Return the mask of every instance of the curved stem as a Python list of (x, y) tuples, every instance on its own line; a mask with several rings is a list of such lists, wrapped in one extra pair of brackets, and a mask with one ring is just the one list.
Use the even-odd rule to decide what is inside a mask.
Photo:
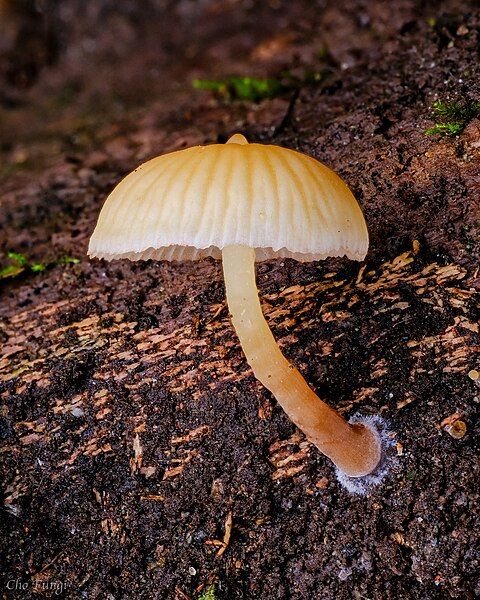
[(236, 245), (224, 248), (222, 252), (223, 266), (227, 300), (233, 323), (248, 362), (257, 378), (275, 397), (289, 417), (321, 452), (327, 456), (346, 474), (353, 477), (363, 476), (373, 471), (379, 462), (381, 453), (378, 437), (373, 430), (363, 425), (350, 425), (334, 410), (327, 405), (313, 392), (297, 369), (287, 361), (281, 352), (263, 315), (259, 301), (255, 278), (255, 250), (245, 246)]

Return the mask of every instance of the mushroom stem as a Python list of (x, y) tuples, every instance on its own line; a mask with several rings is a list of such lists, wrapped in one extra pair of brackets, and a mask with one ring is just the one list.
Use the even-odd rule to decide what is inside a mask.
[(262, 313), (255, 277), (255, 250), (243, 245), (226, 246), (222, 251), (223, 268), (227, 300), (233, 323), (248, 362), (257, 378), (275, 397), (289, 417), (305, 434), (310, 441), (324, 454), (332, 460), (339, 469), (349, 476), (358, 477), (371, 473), (378, 466), (381, 456), (381, 447), (379, 438), (374, 430), (362, 424), (350, 425), (334, 410), (322, 401), (310, 388), (305, 380), (295, 367), (287, 361), (281, 352)]

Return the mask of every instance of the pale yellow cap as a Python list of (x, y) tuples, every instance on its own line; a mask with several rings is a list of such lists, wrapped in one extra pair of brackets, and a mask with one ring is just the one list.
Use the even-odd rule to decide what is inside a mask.
[(244, 137), (237, 133), (228, 143), (194, 147), (160, 156), (141, 165), (120, 182), (105, 201), (87, 251), (90, 256), (108, 259), (123, 258), (131, 259), (182, 260), (206, 257), (221, 258), (221, 249), (230, 245), (240, 244), (255, 248), (257, 261), (277, 257), (287, 257), (302, 261), (311, 261), (333, 256), (345, 256), (362, 261), (368, 249), (368, 232), (361, 209), (346, 184), (331, 170), (311, 157), (275, 145), (248, 144)]

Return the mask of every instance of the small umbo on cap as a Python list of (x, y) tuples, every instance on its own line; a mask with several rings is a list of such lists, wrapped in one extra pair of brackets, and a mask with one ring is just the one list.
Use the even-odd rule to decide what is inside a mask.
[(277, 258), (292, 258), (302, 262), (342, 256), (362, 261), (368, 249), (368, 232), (362, 212), (349, 188), (333, 171), (312, 158), (292, 150), (272, 145), (249, 144), (243, 135), (234, 134), (227, 143), (193, 147), (157, 157), (143, 164), (121, 181), (105, 201), (87, 251), (92, 258), (117, 259), (193, 260), (209, 256), (222, 259), (227, 300), (233, 323), (248, 361), (255, 375), (273, 394), (291, 419), (321, 451), (331, 459), (344, 474), (351, 477), (361, 477), (375, 470), (381, 459), (381, 444), (376, 430), (369, 422), (349, 424), (315, 394), (298, 371), (282, 354), (262, 314), (255, 278), (255, 261)]

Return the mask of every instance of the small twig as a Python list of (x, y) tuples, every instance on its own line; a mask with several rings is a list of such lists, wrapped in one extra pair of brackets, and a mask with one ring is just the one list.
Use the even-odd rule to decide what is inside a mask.
[(57, 554), (51, 561), (41, 568), (41, 570), (33, 574), (33, 575), (37, 575), (42, 573), (45, 571), (56, 562), (63, 553), (64, 555), (64, 551), (63, 550)]
[(231, 535), (233, 518), (232, 517), (232, 512), (230, 511), (227, 516), (225, 523), (225, 531), (222, 546), (217, 552), (216, 556), (219, 557), (223, 554), (228, 547)]
[(272, 137), (277, 136), (285, 130), (287, 126), (291, 125), (295, 131), (295, 127), (293, 117), (294, 113), (295, 105), (300, 93), (300, 88), (298, 87), (294, 89), (291, 97), (285, 114), (282, 120), (279, 124), (274, 130)]
[(142, 497), (141, 495), (140, 500), (145, 501), (164, 501), (165, 499), (165, 497), (161, 495), (155, 494), (151, 494), (143, 496)]
[(213, 315), (212, 315), (207, 319), (205, 320), (204, 325), (207, 325), (212, 322), (227, 308), (226, 301), (223, 301), (219, 306)]
[(191, 598), (186, 594), (177, 586), (175, 588), (176, 600), (180, 599), (181, 600), (191, 600)]

